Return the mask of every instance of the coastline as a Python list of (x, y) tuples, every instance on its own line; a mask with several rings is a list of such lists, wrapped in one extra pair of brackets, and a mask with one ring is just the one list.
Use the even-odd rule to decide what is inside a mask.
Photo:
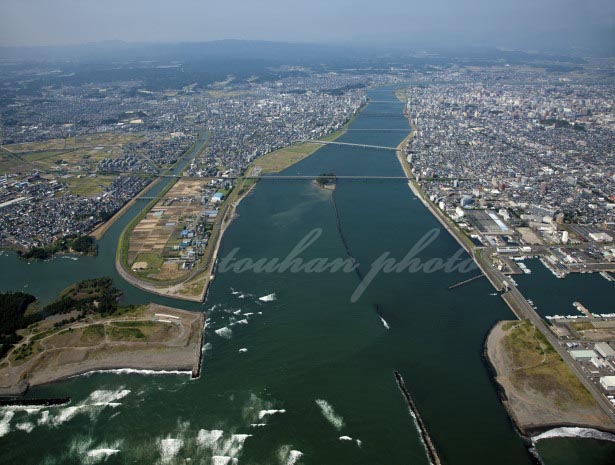
[(571, 402), (564, 406), (559, 403), (548, 393), (542, 393), (526, 386), (522, 388), (511, 379), (519, 368), (515, 366), (504, 347), (506, 334), (502, 327), (511, 323), (518, 323), (517, 319), (512, 321), (500, 321), (491, 329), (484, 343), (483, 357), (493, 382), (496, 386), (500, 400), (506, 411), (512, 423), (522, 436), (529, 441), (536, 436), (548, 431), (559, 428), (567, 427), (588, 428), (607, 433), (615, 433), (615, 426), (603, 412), (597, 402), (590, 405)]
[[(205, 313), (187, 311), (152, 303), (147, 306), (142, 317), (99, 318), (85, 326), (75, 323), (67, 329), (60, 330), (47, 337), (37, 340), (43, 346), (33, 357), (20, 364), (8, 366), (0, 370), (0, 397), (15, 397), (23, 394), (31, 387), (50, 384), (70, 378), (98, 371), (114, 371), (133, 370), (157, 374), (186, 374), (196, 378), (200, 371), (201, 351)], [(79, 340), (72, 341), (73, 334), (82, 332), (82, 339), (90, 327), (102, 326), (106, 328), (125, 327), (116, 325), (130, 325), (137, 323), (149, 327), (156, 324), (162, 336), (153, 335), (151, 340), (136, 340), (128, 334), (126, 338), (111, 338), (107, 335), (96, 344)], [(175, 334), (168, 334), (168, 327), (159, 325), (173, 325)], [(47, 340), (51, 340), (49, 347), (45, 346)]]

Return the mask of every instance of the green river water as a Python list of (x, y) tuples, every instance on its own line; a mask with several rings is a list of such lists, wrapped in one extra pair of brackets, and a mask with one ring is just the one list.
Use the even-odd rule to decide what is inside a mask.
[[(192, 381), (186, 374), (160, 375), (97, 373), (30, 390), (28, 396), (73, 397), (68, 406), (33, 409), (6, 408), (0, 410), (0, 464), (156, 463), (239, 464), (428, 464), (415, 424), (392, 373), (399, 370), (415, 400), (444, 464), (531, 464), (533, 458), (507, 417), (482, 356), (483, 343), (494, 322), (514, 317), (485, 279), (448, 291), (450, 285), (477, 274), (454, 272), (380, 273), (356, 302), (350, 301), (360, 279), (356, 272), (335, 273), (219, 271), (204, 305), (157, 297), (125, 284), (114, 270), (115, 247), (123, 227), (140, 211), (141, 203), (124, 215), (99, 243), (99, 256), (26, 263), (11, 254), (0, 256), (0, 290), (25, 290), (48, 302), (65, 287), (83, 278), (112, 275), (128, 303), (155, 302), (208, 313), (201, 378)], [(301, 256), (303, 260), (347, 258), (346, 246), (359, 263), (363, 276), (385, 251), (399, 260), (430, 230), (440, 231), (434, 241), (418, 254), (422, 261), (453, 256), (460, 248), (402, 181), (339, 181), (333, 195), (308, 181), (264, 181), (239, 205), (239, 216), (225, 234), (220, 253), (221, 260), (235, 250), (236, 258), (283, 258), (314, 228), (321, 235)], [(287, 170), (286, 174), (404, 175), (394, 152), (329, 145)], [(614, 443), (592, 439), (560, 438), (539, 440), (537, 448), (545, 464), (607, 464), (615, 455)], [(370, 104), (353, 123), (352, 129), (409, 128), (392, 88), (370, 90), (372, 100), (393, 102)], [(339, 141), (396, 147), (404, 132), (351, 131)]]

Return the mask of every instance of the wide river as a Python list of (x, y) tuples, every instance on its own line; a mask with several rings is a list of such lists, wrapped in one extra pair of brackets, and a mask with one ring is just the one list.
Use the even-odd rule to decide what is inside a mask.
[[(30, 390), (29, 396), (72, 396), (70, 406), (26, 410), (15, 408), (0, 409), (0, 462), (8, 464), (157, 463), (223, 464), (227, 463), (254, 464), (428, 464), (425, 450), (393, 373), (398, 369), (417, 404), (444, 464), (532, 464), (532, 457), (508, 419), (482, 357), (484, 339), (495, 321), (514, 317), (485, 279), (448, 291), (450, 285), (475, 275), (477, 271), (378, 273), (357, 300), (352, 298), (360, 280), (383, 253), (400, 260), (433, 229), (440, 233), (417, 254), (422, 263), (455, 256), (459, 247), (403, 182), (339, 180), (334, 195), (309, 181), (262, 181), (239, 208), (239, 215), (224, 237), (219, 258), (282, 259), (312, 231), (316, 239), (301, 255), (301, 259), (346, 259), (351, 252), (360, 265), (359, 272), (257, 272), (220, 269), (204, 305), (157, 297), (125, 284), (113, 268), (119, 233), (144, 204), (137, 204), (112, 227), (100, 243), (100, 256), (27, 263), (12, 254), (0, 256), (0, 290), (25, 290), (48, 302), (73, 281), (109, 274), (125, 292), (125, 303), (155, 302), (209, 313), (201, 378), (192, 381), (187, 375), (161, 375), (97, 373)], [(394, 151), (330, 145), (287, 170), (285, 174), (404, 175)], [(607, 463), (615, 454), (614, 444), (591, 439), (560, 439), (539, 440), (537, 448), (546, 465)], [(351, 129), (410, 129), (392, 87), (370, 90), (373, 101), (354, 122)], [(338, 141), (397, 147), (408, 131), (350, 131)]]

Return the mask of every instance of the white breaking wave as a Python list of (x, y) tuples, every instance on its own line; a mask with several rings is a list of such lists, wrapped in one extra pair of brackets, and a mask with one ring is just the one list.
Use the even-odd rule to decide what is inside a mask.
[(362, 443), (363, 442), (359, 439), (354, 439), (348, 436), (344, 435), (339, 437), (339, 440), (344, 441), (355, 441), (358, 447), (361, 447)]
[(0, 437), (4, 436), (10, 432), (10, 423), (15, 413), (14, 412), (9, 410), (5, 413), (0, 421)]
[(387, 330), (391, 328), (390, 327), (386, 321), (387, 320), (384, 320), (381, 316), (380, 319), (383, 325)]
[(279, 463), (283, 465), (295, 465), (303, 455), (302, 451), (293, 450), (291, 445), (282, 445), (278, 451), (278, 455)]
[(82, 465), (94, 465), (104, 461), (110, 456), (114, 455), (120, 452), (120, 448), (122, 441), (115, 441), (110, 444), (102, 443), (92, 448), (94, 440), (90, 437), (85, 436), (81, 436), (73, 439), (69, 446), (68, 455), (63, 457), (62, 463), (69, 458), (79, 458)]
[[(210, 450), (214, 456), (223, 457), (235, 460), (241, 452), (245, 441), (253, 435), (249, 434), (232, 434), (228, 437), (224, 438), (224, 431), (220, 430), (207, 430), (201, 429), (197, 436), (196, 442), (198, 446), (206, 448)], [(236, 461), (231, 461), (229, 462), (220, 462), (223, 463), (236, 463)]]
[(59, 413), (48, 420), (44, 420), (46, 424), (49, 420), (53, 426), (58, 426), (70, 420), (76, 415), (81, 412), (90, 412), (91, 415), (100, 410), (106, 407), (110, 407), (114, 408), (122, 405), (118, 401), (129, 395), (131, 391), (127, 389), (120, 388), (114, 391), (110, 390), (97, 390), (92, 392), (87, 399), (73, 406), (69, 406), (61, 409)]
[(259, 411), (258, 416), (259, 419), (263, 419), (266, 415), (267, 416), (279, 413), (286, 413), (286, 409), (270, 409), (268, 410), (263, 410)]
[(106, 456), (113, 455), (121, 451), (119, 449), (101, 448), (99, 449), (94, 449), (87, 452), (88, 457), (89, 456)]
[(237, 324), (243, 324), (247, 325), (248, 324), (248, 320), (247, 319), (244, 319), (237, 321)]
[(232, 313), (235, 315), (240, 315), (242, 312), (242, 310), (240, 309), (235, 311)]
[(296, 450), (291, 450), (289, 454), (288, 459), (286, 463), (286, 465), (295, 465), (299, 460), (302, 456), (304, 454), (300, 451)]
[(248, 349), (246, 348), (241, 348), (237, 351), (240, 353), (243, 353), (248, 352)]
[(615, 434), (603, 432), (595, 429), (578, 427), (562, 427), (553, 429), (547, 431), (531, 438), (532, 442), (535, 443), (543, 439), (560, 438), (584, 438), (601, 440), (615, 442)]
[(226, 339), (230, 339), (232, 336), (232, 331), (230, 328), (226, 327), (223, 327), (214, 331), (217, 335)]
[(15, 425), (16, 429), (29, 433), (33, 430), (35, 426), (33, 423), (27, 422), (23, 422)]
[(245, 315), (243, 316), (251, 316), (255, 314), (252, 312), (247, 312), (243, 314)]
[(190, 375), (193, 373), (191, 371), (183, 370), (160, 370), (144, 369), (122, 368), (112, 369), (95, 370), (76, 376), (81, 376), (96, 373), (126, 374), (130, 374), (145, 375), (149, 376), (154, 375)]
[(259, 297), (259, 300), (265, 302), (275, 301), (276, 299), (276, 294), (274, 293), (270, 294), (265, 296)]
[(202, 429), (198, 432), (197, 439), (197, 445), (205, 447), (212, 449), (220, 439), (223, 435), (224, 432), (221, 430), (206, 430)]
[(266, 423), (251, 423), (250, 426), (253, 427), (262, 427), (266, 426)]
[(183, 446), (184, 443), (182, 439), (177, 438), (173, 438), (167, 437), (167, 438), (159, 440), (160, 462), (163, 464), (171, 463), (177, 455)]
[(41, 411), (41, 416), (38, 420), (38, 424), (40, 425), (44, 425), (48, 423), (49, 421), (49, 412), (50, 411), (46, 410), (42, 412)]
[(344, 421), (342, 416), (336, 414), (331, 405), (325, 400), (320, 399), (316, 399), (315, 401), (322, 413), (325, 418), (338, 430), (342, 429), (344, 425)]
[(85, 462), (89, 464), (97, 463), (101, 461), (105, 461), (108, 457), (116, 454), (120, 452), (120, 449), (108, 447), (100, 447), (100, 448), (89, 450), (86, 455), (88, 459)]
[(232, 457), (237, 457), (241, 452), (243, 448), (244, 443), (248, 438), (252, 436), (251, 434), (234, 434), (228, 439), (224, 440), (220, 443), (214, 448), (214, 454)]
[(212, 345), (210, 342), (208, 342), (204, 344), (201, 350), (202, 352), (203, 353), (204, 353), (211, 350), (213, 346)]
[(215, 465), (229, 465), (236, 464), (239, 462), (235, 458), (227, 456), (222, 456), (214, 455), (216, 456), (212, 456), (212, 464)]
[(130, 394), (131, 391), (127, 389), (119, 389), (115, 391), (107, 390), (98, 390), (94, 391), (89, 395), (88, 400), (94, 405), (106, 405), (114, 403), (118, 400), (120, 400)]

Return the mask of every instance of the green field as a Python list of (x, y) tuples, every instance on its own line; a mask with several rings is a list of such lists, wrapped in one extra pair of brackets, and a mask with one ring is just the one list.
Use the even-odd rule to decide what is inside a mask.
[(13, 173), (37, 170), (45, 172), (53, 172), (59, 170), (62, 161), (66, 163), (62, 167), (70, 171), (78, 169), (91, 171), (102, 158), (116, 158), (123, 153), (123, 147), (128, 144), (144, 142), (146, 140), (144, 136), (137, 134), (97, 133), (82, 136), (77, 139), (73, 138), (63, 139), (52, 139), (45, 141), (5, 145), (0, 153), (0, 173)]
[(109, 325), (107, 328), (107, 336), (110, 341), (131, 341), (146, 340), (146, 336), (143, 332), (139, 327), (121, 327), (113, 325)]
[(106, 188), (111, 185), (116, 178), (116, 176), (99, 176), (95, 177), (80, 177), (82, 178), (74, 177), (65, 179), (65, 181), (68, 185), (68, 189), (71, 193), (85, 197), (95, 197), (103, 194)]
[(594, 399), (542, 334), (530, 322), (510, 322), (503, 326), (503, 330), (510, 330), (504, 340), (504, 346), (514, 363), (512, 381), (520, 390), (531, 389), (551, 398), (558, 406), (563, 406), (572, 402), (576, 405), (589, 406), (594, 405)]
[(280, 172), (306, 158), (323, 146), (319, 144), (309, 143), (303, 143), (295, 145), (288, 146), (265, 155), (259, 158), (254, 164), (256, 166), (261, 168), (261, 174)]
[(134, 263), (143, 262), (147, 263), (147, 269), (137, 272), (137, 274), (142, 274), (140, 273), (148, 274), (160, 272), (164, 260), (161, 256), (156, 253), (150, 252), (145, 253), (139, 253), (136, 258)]
[(80, 343), (84, 345), (96, 345), (100, 343), (104, 340), (105, 336), (105, 327), (101, 324), (94, 324), (86, 327), (83, 332), (80, 339)]

